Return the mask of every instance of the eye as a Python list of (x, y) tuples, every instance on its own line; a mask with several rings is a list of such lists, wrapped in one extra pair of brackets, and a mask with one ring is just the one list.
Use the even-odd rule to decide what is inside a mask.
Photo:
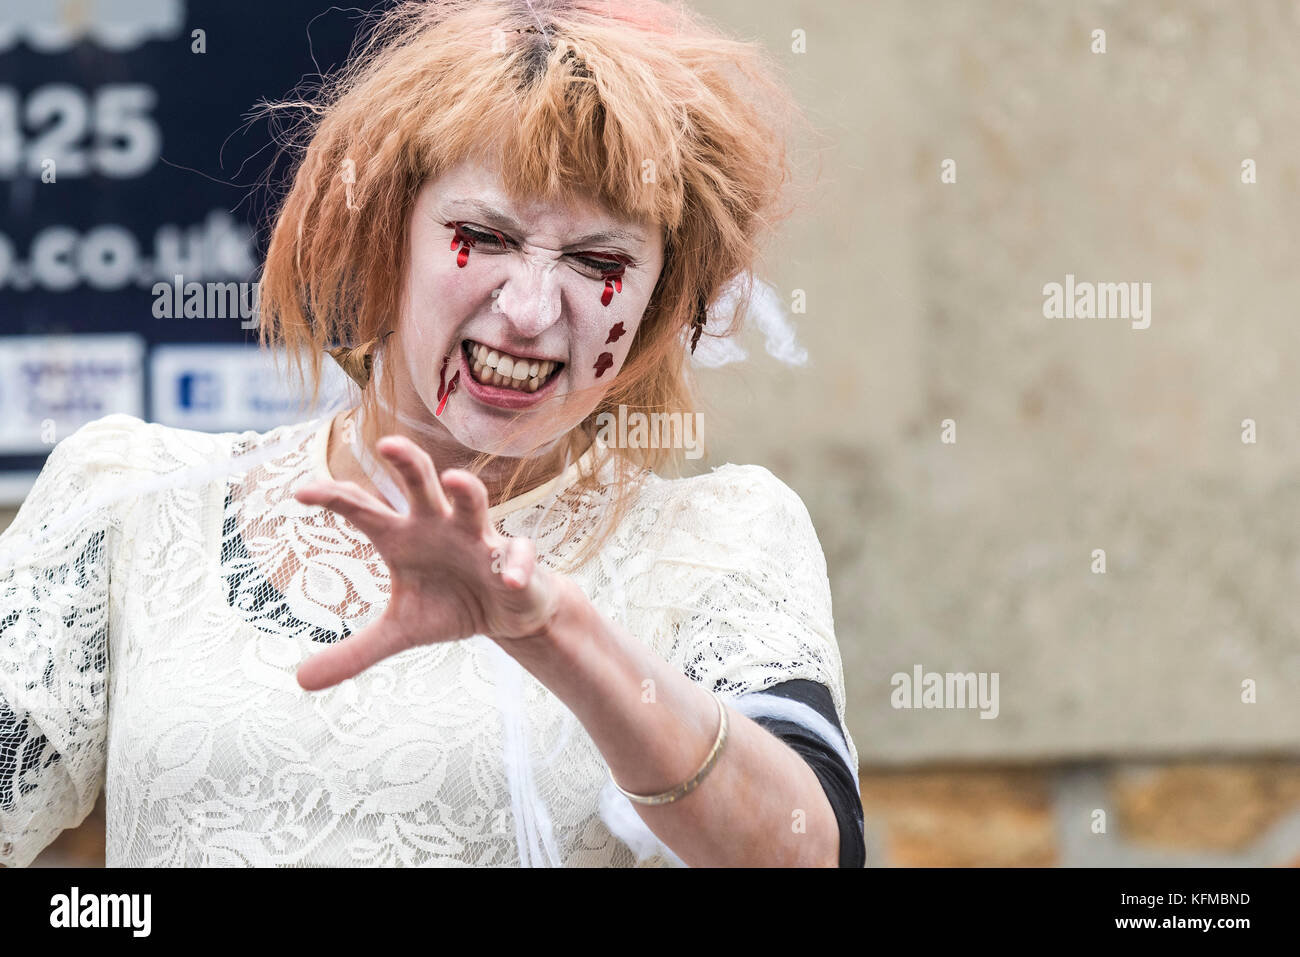
[(584, 270), (601, 278), (621, 276), (628, 265), (634, 261), (629, 258), (615, 254), (584, 254), (580, 253), (571, 255), (571, 260)]
[(490, 250), (506, 250), (510, 244), (506, 237), (495, 229), (480, 227), (473, 224), (461, 222), (447, 224), (456, 230), (458, 237), (466, 239), (474, 246)]

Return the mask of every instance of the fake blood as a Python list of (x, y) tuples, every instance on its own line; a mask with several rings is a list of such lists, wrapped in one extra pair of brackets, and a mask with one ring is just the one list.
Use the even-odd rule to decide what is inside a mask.
[(605, 278), (604, 288), (601, 297), (601, 302), (602, 306), (609, 306), (615, 291), (622, 292), (622, 273), (621, 271), (615, 276), (606, 275)]
[(460, 370), (456, 372), (449, 383), (445, 383), (445, 371), (450, 357), (444, 357), (439, 375), (440, 381), (437, 394), (439, 401), (435, 411), (435, 416), (440, 417), (446, 407), (449, 397), (455, 390), (459, 380)]
[[(476, 239), (465, 231), (461, 222), (451, 222), (443, 225), (454, 230), (454, 234), (450, 244), (450, 249), (457, 252), (456, 262), (458, 267), (463, 268), (467, 265), (470, 251), (476, 243)], [(504, 236), (496, 230), (488, 228), (495, 237), (502, 249), (506, 248), (506, 242)]]

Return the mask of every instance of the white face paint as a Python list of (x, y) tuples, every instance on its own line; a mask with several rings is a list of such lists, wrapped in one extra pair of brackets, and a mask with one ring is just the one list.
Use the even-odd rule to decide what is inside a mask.
[[(444, 430), (466, 449), (509, 455), (552, 444), (589, 415), (621, 368), (658, 279), (663, 260), (663, 230), (651, 223), (622, 220), (595, 204), (515, 203), (509, 199), (494, 168), (478, 163), (463, 163), (422, 187), (413, 208), (409, 233), (409, 261), (395, 354), (401, 358), (386, 370), (397, 377), (398, 413)], [(509, 366), (516, 373), (494, 387), (492, 378), (504, 355), (526, 360)], [(438, 417), (440, 373), (444, 387), (459, 372), (456, 387)], [(497, 353), (496, 366), (484, 370), (476, 356), (488, 356), (488, 349)], [(545, 374), (547, 360), (555, 364), (549, 379)], [(529, 418), (539, 423), (535, 431), (527, 432)], [(522, 426), (525, 438), (509, 439)], [(618, 283), (609, 278), (622, 265)]]

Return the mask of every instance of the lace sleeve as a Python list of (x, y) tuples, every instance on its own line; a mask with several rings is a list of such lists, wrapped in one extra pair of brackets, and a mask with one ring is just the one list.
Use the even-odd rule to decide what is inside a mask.
[(664, 516), (667, 540), (657, 559), (654, 576), (657, 593), (672, 604), (668, 615), (670, 638), (666, 656), (688, 676), (730, 699), (753, 693), (795, 679), (807, 679), (829, 688), (849, 753), (851, 770), (856, 771), (857, 754), (845, 724), (845, 698), (842, 664), (835, 635), (825, 558), (807, 510), (797, 494), (763, 467), (726, 465), (683, 485), (683, 491)]
[(103, 784), (106, 757), (109, 595), (108, 564), (114, 525), (113, 510), (106, 504), (112, 458), (125, 457), (125, 433), (140, 420), (111, 415), (83, 427), (55, 447), (12, 525), (0, 537), (0, 865), (27, 866), (63, 830), (80, 824), (93, 808)]

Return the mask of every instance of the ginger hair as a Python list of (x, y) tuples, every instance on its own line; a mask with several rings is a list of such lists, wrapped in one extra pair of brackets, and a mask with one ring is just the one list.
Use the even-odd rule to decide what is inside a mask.
[[(466, 159), (499, 156), (503, 183), (513, 199), (594, 199), (618, 216), (651, 220), (665, 229), (665, 262), (624, 364), (584, 424), (569, 434), (571, 454), (587, 445), (600, 412), (633, 411), (692, 414), (698, 405), (688, 358), (694, 319), (724, 283), (753, 269), (762, 241), (781, 215), (791, 174), (786, 139), (800, 111), (760, 45), (729, 38), (681, 5), (646, 0), (415, 0), (401, 3), (374, 18), (341, 71), (322, 81), (314, 96), (268, 105), (298, 115), (288, 145), (297, 155), (287, 192), (275, 216), (261, 280), (261, 345), (285, 348), (313, 403), (319, 396), (324, 350), (335, 344), (362, 344), (383, 335), (401, 314), (411, 209), (421, 184)], [(614, 449), (622, 461), (613, 502), (595, 534), (579, 544), (576, 564), (595, 554), (633, 502), (638, 474), (681, 465), (677, 449)], [(366, 420), (381, 419), (373, 385), (361, 392)], [(594, 487), (597, 476), (583, 473), (569, 495)], [(501, 498), (509, 498), (524, 464), (522, 460)], [(751, 289), (744, 283), (739, 304), (741, 316)]]

